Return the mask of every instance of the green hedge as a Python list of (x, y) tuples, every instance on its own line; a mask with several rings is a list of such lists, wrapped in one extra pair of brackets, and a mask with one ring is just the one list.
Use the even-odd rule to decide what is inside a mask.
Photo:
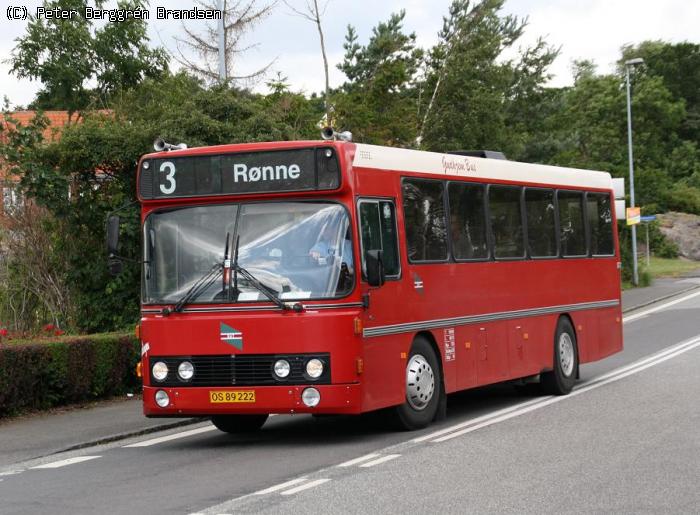
[(0, 343), (0, 417), (16, 414), (25, 410), (42, 409), (119, 394), (138, 386), (139, 380), (135, 375), (135, 367), (139, 359), (140, 351), (139, 342), (132, 336), (112, 333), (75, 337), (64, 337), (49, 341)]

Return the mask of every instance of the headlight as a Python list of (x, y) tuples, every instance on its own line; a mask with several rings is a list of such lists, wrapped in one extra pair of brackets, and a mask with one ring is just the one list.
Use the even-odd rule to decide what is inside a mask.
[(184, 361), (179, 364), (178, 369), (178, 374), (181, 379), (185, 381), (189, 381), (193, 376), (194, 372), (194, 368), (192, 363), (188, 361)]
[(315, 388), (311, 387), (305, 389), (302, 394), (302, 400), (304, 404), (308, 407), (314, 407), (318, 405), (320, 401), (320, 392)]
[(309, 360), (306, 364), (306, 373), (310, 378), (315, 379), (319, 378), (323, 374), (324, 366), (323, 362), (316, 358), (314, 358)]
[(155, 400), (158, 406), (162, 408), (166, 408), (169, 404), (169, 397), (167, 393), (163, 390), (158, 390), (155, 395)]
[(290, 373), (291, 368), (289, 362), (283, 359), (279, 359), (274, 364), (274, 372), (277, 377), (282, 378), (286, 378)]
[(164, 381), (168, 374), (168, 368), (166, 364), (162, 361), (158, 361), (153, 365), (152, 370), (152, 374), (154, 378), (158, 381)]

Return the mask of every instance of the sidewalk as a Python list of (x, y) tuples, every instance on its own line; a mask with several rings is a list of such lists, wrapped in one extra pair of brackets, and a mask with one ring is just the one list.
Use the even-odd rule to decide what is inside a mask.
[[(54, 413), (27, 416), (4, 422), (0, 420), (0, 470), (14, 463), (52, 454), (58, 452), (122, 439), (128, 437), (198, 422), (202, 419), (183, 418), (179, 419), (147, 419), (142, 415), (140, 398), (134, 397), (129, 399), (103, 402), (91, 407), (71, 409)], [(700, 277), (673, 279), (657, 279), (653, 286), (624, 291), (622, 295), (623, 311), (628, 312), (669, 297), (678, 295), (690, 290), (700, 288)]]
[(628, 290), (622, 291), (622, 298), (623, 312), (629, 312), (666, 298), (682, 294), (683, 292), (692, 290), (700, 287), (700, 277), (687, 277), (685, 278), (665, 278), (655, 279), (653, 285), (645, 288), (635, 288)]
[(0, 471), (11, 464), (64, 451), (122, 439), (128, 437), (192, 423), (200, 420), (187, 418), (149, 419), (143, 415), (140, 395), (122, 400), (111, 400), (102, 402), (83, 408), (69, 408), (50, 413), (31, 415), (7, 421), (0, 421)]

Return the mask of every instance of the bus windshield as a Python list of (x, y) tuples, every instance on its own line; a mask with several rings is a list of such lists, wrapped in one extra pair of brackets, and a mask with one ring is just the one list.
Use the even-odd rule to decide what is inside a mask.
[[(267, 202), (248, 204), (231, 204), (188, 207), (156, 212), (147, 217), (144, 227), (143, 303), (148, 304), (162, 304), (177, 303), (198, 279), (210, 272), (213, 266), (223, 263), (227, 238), (230, 242), (228, 255), (232, 258), (236, 240), (239, 246), (238, 263), (274, 295), (283, 300), (335, 298), (348, 294), (354, 285), (354, 271), (348, 213), (341, 205), (327, 202)], [(233, 289), (233, 279), (226, 281), (223, 274), (193, 299), (189, 303), (216, 303), (266, 301), (266, 296), (239, 274), (235, 281), (237, 288)]]

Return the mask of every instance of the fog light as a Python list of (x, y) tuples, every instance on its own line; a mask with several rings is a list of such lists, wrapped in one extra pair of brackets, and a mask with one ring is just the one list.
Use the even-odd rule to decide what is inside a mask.
[(194, 372), (194, 368), (192, 363), (188, 361), (184, 361), (179, 364), (178, 369), (178, 374), (181, 379), (185, 381), (189, 381), (193, 376)]
[(313, 379), (317, 379), (323, 374), (324, 366), (322, 361), (318, 359), (314, 358), (306, 362), (306, 372), (309, 377)]
[(316, 389), (312, 387), (305, 389), (302, 394), (302, 400), (304, 404), (308, 407), (314, 407), (318, 405), (320, 401), (320, 392)]
[(152, 370), (153, 377), (158, 381), (163, 381), (167, 378), (168, 372), (168, 368), (166, 364), (162, 361), (158, 361), (153, 365)]
[(290, 373), (291, 368), (289, 362), (283, 359), (279, 359), (274, 364), (274, 372), (277, 377), (282, 378), (286, 378)]
[(163, 390), (158, 390), (155, 395), (155, 400), (159, 407), (164, 408), (168, 406), (170, 402), (168, 394)]

